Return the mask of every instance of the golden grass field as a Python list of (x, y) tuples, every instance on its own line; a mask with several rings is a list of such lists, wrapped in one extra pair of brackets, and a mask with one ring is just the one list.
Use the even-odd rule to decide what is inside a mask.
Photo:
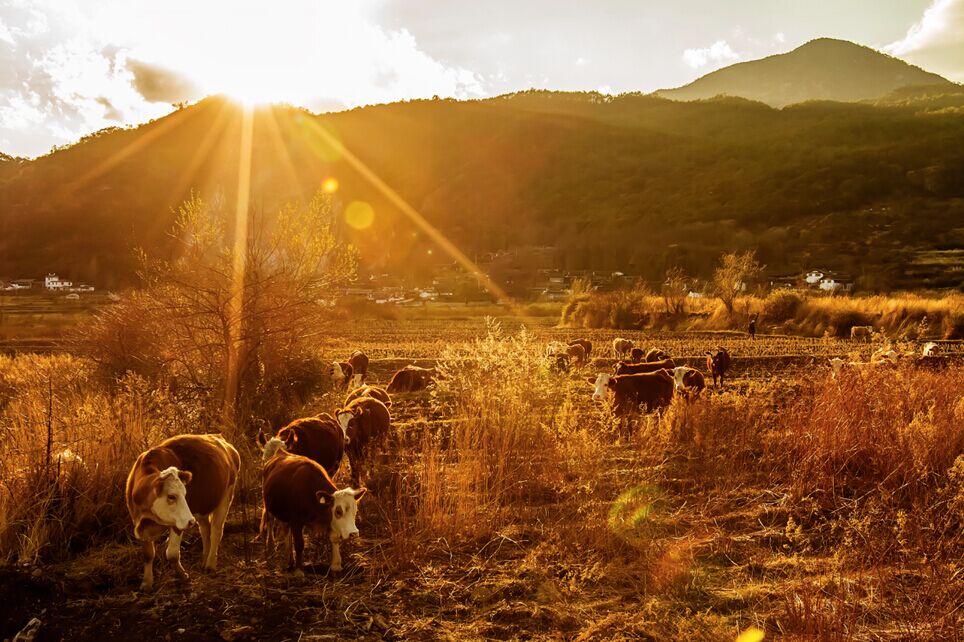
[[(555, 328), (555, 317), (502, 318), (496, 327), (480, 317), (454, 314), (351, 322), (317, 342), (321, 359), (343, 359), (355, 348), (372, 357), (369, 380), (383, 385), (402, 364), (436, 365), (444, 375), (432, 391), (396, 396), (391, 410), (397, 434), (375, 468), (357, 520), (363, 539), (347, 548), (346, 570), (337, 576), (327, 574), (327, 544), (307, 546), (311, 572), (301, 581), (289, 575), (253, 541), (260, 512), (259, 454), (248, 434), (229, 434), (244, 455), (243, 484), (229, 518), (217, 575), (199, 573), (200, 541), (195, 529), (185, 537), (183, 558), (192, 582), (181, 585), (164, 559), (157, 560), (155, 593), (138, 593), (142, 561), (121, 496), (126, 473), (139, 451), (173, 433), (218, 431), (192, 403), (133, 375), (105, 386), (89, 363), (67, 354), (0, 356), (0, 422), (4, 488), (0, 498), (0, 636), (11, 637), (34, 616), (43, 622), (39, 639), (214, 639), (337, 640), (341, 639), (958, 640), (964, 637), (964, 368), (960, 341), (942, 342), (951, 365), (937, 370), (908, 365), (869, 369), (832, 381), (827, 357), (866, 360), (878, 345), (835, 339), (763, 335), (752, 341), (734, 332), (656, 332)], [(618, 335), (664, 349), (681, 362), (702, 367), (704, 350), (722, 344), (735, 361), (725, 388), (638, 420), (631, 433), (618, 434), (606, 407), (592, 404), (586, 377), (611, 367), (610, 341)], [(552, 373), (541, 358), (546, 341), (583, 336), (593, 340), (592, 364), (572, 373)], [(323, 388), (287, 412), (291, 418), (335, 409), (344, 393)], [(335, 483), (348, 484), (345, 461)]]

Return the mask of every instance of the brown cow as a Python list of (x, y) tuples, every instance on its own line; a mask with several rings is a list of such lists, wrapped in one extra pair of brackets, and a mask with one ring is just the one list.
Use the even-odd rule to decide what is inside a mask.
[(354, 400), (344, 408), (336, 412), (337, 420), (345, 435), (348, 457), (351, 468), (352, 481), (356, 486), (360, 484), (362, 468), (367, 460), (371, 459), (374, 449), (383, 445), (391, 430), (391, 420), (389, 410), (376, 398), (362, 397)]
[(714, 388), (717, 384), (717, 377), (719, 377), (719, 387), (723, 386), (724, 375), (731, 365), (731, 356), (725, 348), (719, 347), (714, 351), (707, 351), (707, 367), (708, 373), (712, 376)]
[(672, 370), (676, 391), (685, 394), (691, 392), (697, 395), (705, 388), (705, 379), (703, 375), (699, 370), (686, 366), (679, 366)]
[[(343, 456), (345, 446), (344, 433), (336, 420), (330, 414), (324, 413), (315, 417), (297, 419), (280, 429), (275, 436), (287, 451), (293, 454), (305, 456), (321, 465), (331, 477), (335, 476)], [(256, 441), (263, 449), (269, 439), (264, 433), (259, 431)], [(265, 461), (271, 456), (265, 449)]]
[(665, 369), (649, 373), (621, 375), (600, 374), (595, 378), (590, 377), (586, 380), (596, 387), (592, 398), (598, 402), (605, 398), (607, 390), (613, 393), (612, 406), (614, 415), (621, 417), (634, 413), (640, 405), (646, 405), (646, 412), (671, 404), (674, 388), (674, 380)]
[(671, 359), (666, 359), (661, 361), (637, 363), (633, 363), (619, 362), (613, 366), (613, 373), (617, 375), (638, 374), (655, 372), (661, 369), (673, 369), (676, 363)]
[(585, 352), (585, 356), (587, 360), (591, 353), (592, 349), (592, 343), (588, 339), (582, 338), (576, 339), (568, 342), (568, 346), (576, 345), (580, 345), (584, 348)]
[(370, 397), (379, 400), (387, 407), (391, 407), (392, 403), (390, 396), (386, 390), (380, 387), (368, 385), (364, 385), (350, 392), (345, 399), (344, 406), (348, 405), (355, 399), (362, 397)]
[(337, 490), (324, 468), (308, 458), (291, 454), (281, 448), (268, 460), (263, 469), (263, 496), (265, 512), (262, 522), (276, 520), (286, 525), (291, 533), (294, 550), (294, 560), (288, 548), (289, 566), (295, 568), (295, 575), (303, 575), (304, 532), (307, 527), (310, 532), (328, 536), (332, 548), (330, 570), (336, 572), (343, 570), (339, 543), (359, 534), (355, 523), (356, 505), (366, 492), (366, 488)]
[(392, 394), (397, 393), (418, 391), (426, 388), (432, 378), (433, 370), (410, 365), (396, 372), (393, 376), (387, 388), (387, 392)]
[(570, 364), (576, 367), (580, 367), (586, 363), (587, 359), (587, 354), (583, 345), (579, 343), (574, 343), (567, 346), (566, 355)]
[(167, 530), (169, 534), (166, 556), (185, 580), (188, 576), (180, 562), (180, 544), (183, 531), (194, 523), (198, 523), (202, 539), (202, 567), (206, 570), (215, 570), (225, 520), (229, 511), (240, 470), (240, 458), (237, 450), (220, 435), (184, 435), (173, 437), (142, 453), (134, 463), (126, 482), (126, 503), (134, 525), (134, 536), (142, 543), (145, 559), (141, 590), (151, 590), (153, 586), (153, 562), (155, 555), (155, 540)]
[(851, 332), (850, 336), (851, 340), (861, 339), (870, 342), (873, 336), (874, 328), (871, 324), (866, 326), (855, 326), (851, 327)]
[(353, 389), (361, 386), (367, 374), (367, 370), (369, 363), (369, 357), (362, 352), (357, 350), (352, 353), (347, 363), (351, 366), (353, 373), (351, 380)]
[(353, 380), (353, 368), (351, 364), (347, 362), (341, 362), (333, 361), (330, 371), (330, 374), (335, 385), (345, 387), (349, 386)]
[(670, 359), (670, 355), (661, 349), (657, 348), (650, 348), (646, 353), (644, 359), (645, 362), (653, 362), (662, 361)]
[(639, 363), (645, 361), (645, 354), (642, 348), (635, 347), (630, 351), (630, 355), (628, 363)]

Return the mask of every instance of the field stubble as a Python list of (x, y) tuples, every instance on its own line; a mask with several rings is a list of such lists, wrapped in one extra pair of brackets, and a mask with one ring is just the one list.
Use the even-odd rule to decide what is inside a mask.
[[(170, 434), (219, 430), (202, 424), (203, 413), (164, 388), (131, 376), (109, 388), (101, 385), (89, 364), (67, 355), (6, 357), (0, 365), (0, 419), (4, 433), (0, 552), (9, 563), (2, 572), (0, 634), (11, 635), (36, 614), (48, 639), (122, 637), (128, 632), (195, 638), (403, 638), (733, 639), (751, 625), (788, 639), (960, 639), (962, 626), (961, 523), (964, 507), (964, 407), (961, 365), (937, 372), (906, 367), (871, 370), (835, 383), (823, 363), (827, 356), (867, 357), (872, 347), (838, 340), (762, 337), (754, 341), (729, 333), (656, 334), (594, 330), (565, 331), (529, 319), (527, 332), (513, 318), (488, 329), (480, 319), (415, 322), (361, 321), (319, 346), (326, 358), (343, 358), (351, 347), (372, 355), (371, 380), (385, 384), (393, 369), (413, 359), (436, 363), (444, 376), (432, 392), (397, 396), (392, 409), (398, 435), (372, 479), (359, 522), (364, 538), (351, 551), (346, 572), (334, 578), (318, 563), (303, 583), (264, 562), (262, 548), (251, 543), (258, 511), (258, 456), (247, 437), (238, 437), (247, 472), (226, 532), (222, 568), (212, 577), (197, 572), (200, 543), (195, 532), (184, 545), (191, 585), (179, 587), (165, 561), (158, 562), (159, 589), (152, 595), (135, 594), (140, 568), (121, 494), (128, 467), (140, 450)], [(677, 401), (661, 415), (640, 418), (632, 435), (617, 436), (607, 410), (590, 402), (585, 376), (608, 367), (609, 341), (618, 334), (698, 363), (705, 349), (724, 344), (737, 358), (732, 383), (689, 404)], [(544, 341), (580, 335), (593, 339), (597, 366), (562, 375), (549, 372), (540, 358)], [(328, 390), (290, 411), (292, 416), (335, 408), (343, 393)], [(308, 558), (327, 559), (327, 552), (312, 547)]]

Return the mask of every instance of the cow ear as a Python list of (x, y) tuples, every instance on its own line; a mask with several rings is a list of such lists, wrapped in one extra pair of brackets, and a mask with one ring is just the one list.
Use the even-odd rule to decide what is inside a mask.
[(193, 475), (190, 471), (182, 470), (184, 471), (178, 471), (178, 476), (181, 481), (185, 486), (189, 484), (192, 479)]
[(353, 496), (357, 504), (367, 492), (367, 488), (363, 487), (353, 491)]
[(320, 505), (329, 505), (333, 503), (333, 496), (329, 493), (323, 490), (318, 490), (315, 495), (316, 499)]

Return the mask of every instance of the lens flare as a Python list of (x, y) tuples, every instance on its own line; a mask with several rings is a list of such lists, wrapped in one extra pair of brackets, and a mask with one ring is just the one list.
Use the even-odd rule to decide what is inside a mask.
[(331, 194), (336, 192), (339, 187), (339, 183), (337, 179), (333, 177), (328, 177), (322, 181), (321, 187), (324, 192)]
[(736, 639), (736, 642), (761, 642), (765, 637), (765, 632), (759, 628), (751, 626), (740, 634)]
[(349, 204), (345, 210), (344, 215), (346, 223), (351, 227), (357, 230), (363, 230), (368, 228), (373, 224), (375, 214), (371, 205), (362, 201), (354, 201)]

